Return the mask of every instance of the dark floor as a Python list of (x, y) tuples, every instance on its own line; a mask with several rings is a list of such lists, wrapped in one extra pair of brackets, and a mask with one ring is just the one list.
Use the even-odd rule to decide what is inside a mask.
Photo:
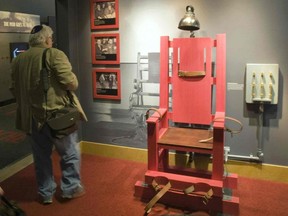
[(31, 149), (29, 141), (29, 137), (28, 137), (23, 133), (15, 129), (15, 119), (16, 107), (15, 102), (7, 105), (0, 107), (0, 150), (1, 148), (0, 155), (0, 169), (2, 169), (9, 165), (14, 163), (18, 161), (31, 154)]

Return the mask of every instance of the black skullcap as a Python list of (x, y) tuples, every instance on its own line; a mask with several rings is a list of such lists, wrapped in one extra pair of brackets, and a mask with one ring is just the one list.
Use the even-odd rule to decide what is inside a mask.
[(43, 28), (43, 26), (41, 25), (36, 25), (36, 27), (35, 25), (31, 31), (31, 34), (34, 34), (42, 30)]

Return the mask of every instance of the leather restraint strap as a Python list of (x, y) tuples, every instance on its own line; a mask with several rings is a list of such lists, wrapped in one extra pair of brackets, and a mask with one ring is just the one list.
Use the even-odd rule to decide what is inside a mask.
[(204, 197), (202, 198), (204, 198), (203, 202), (206, 206), (208, 203), (210, 198), (211, 200), (213, 193), (212, 187), (205, 195), (204, 193)]
[(184, 188), (184, 192), (183, 190), (184, 194), (188, 195), (189, 194), (193, 192), (194, 192), (195, 188), (194, 185), (191, 186), (185, 189)]
[[(173, 189), (170, 182), (168, 178), (161, 176), (159, 176), (154, 178), (151, 185), (156, 190), (154, 191), (158, 192), (150, 201), (145, 207), (144, 209), (147, 214), (150, 212), (153, 207), (158, 201), (159, 199), (165, 195), (165, 193), (169, 191), (169, 190), (173, 191), (174, 190), (179, 192), (179, 190), (175, 189)], [(203, 198), (203, 201), (202, 201), (206, 206), (212, 197), (213, 195), (213, 191), (211, 187), (207, 192), (201, 191), (195, 191), (195, 186), (198, 187), (193, 185), (183, 190), (182, 192), (187, 195), (191, 194), (195, 194), (193, 195), (196, 196)], [(210, 187), (208, 184), (207, 187)], [(157, 183), (160, 182), (160, 184)]]
[(152, 184), (153, 188), (157, 191), (159, 191), (150, 201), (146, 206), (144, 209), (146, 213), (148, 213), (152, 210), (151, 209), (164, 194), (171, 188), (171, 184), (169, 180), (165, 177), (155, 177), (158, 179), (163, 181), (161, 182), (165, 182), (163, 187), (160, 186), (155, 179), (153, 180)]

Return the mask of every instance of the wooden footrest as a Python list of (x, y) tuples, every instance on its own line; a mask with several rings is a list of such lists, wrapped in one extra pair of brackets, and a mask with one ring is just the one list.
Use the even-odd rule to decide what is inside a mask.
[(184, 190), (184, 189), (189, 187), (194, 184), (195, 190), (200, 191), (204, 191), (207, 187), (208, 184), (210, 186), (208, 187), (213, 189), (213, 194), (216, 196), (222, 197), (223, 195), (222, 188), (223, 190), (223, 182), (221, 181), (200, 178), (169, 173), (156, 171), (152, 171), (148, 170), (145, 174), (145, 183), (149, 185), (152, 183), (153, 179), (160, 176), (165, 177), (169, 180), (173, 188), (179, 190)]
[[(239, 215), (239, 198), (231, 196), (232, 197), (225, 196), (225, 199), (220, 197), (214, 196), (206, 203), (204, 198), (190, 194), (185, 194), (175, 191), (171, 191), (169, 190), (158, 202), (172, 207), (190, 211), (200, 211), (198, 210), (218, 212), (234, 215)], [(142, 201), (148, 202), (155, 196), (157, 192), (150, 186), (144, 182), (138, 180), (135, 185), (135, 196), (141, 198)]]
[[(145, 182), (137, 181), (135, 185), (135, 196), (141, 198), (144, 202), (148, 202), (160, 191), (156, 191), (152, 186), (154, 180), (160, 177), (168, 179), (171, 187), (157, 202), (174, 207), (182, 209), (191, 211), (198, 210), (221, 212), (234, 215), (237, 215), (239, 211), (239, 198), (231, 195), (233, 194), (225, 194), (225, 184), (235, 187), (237, 186), (237, 175), (234, 174), (230, 175), (231, 177), (230, 181), (226, 179), (226, 183), (222, 181), (218, 180), (207, 179), (182, 175), (175, 174), (163, 172), (155, 171), (148, 170), (145, 174)], [(213, 195), (209, 199), (205, 199), (204, 194), (211, 189), (213, 191)], [(184, 190), (192, 186), (193, 186), (193, 191), (190, 193), (185, 193)]]

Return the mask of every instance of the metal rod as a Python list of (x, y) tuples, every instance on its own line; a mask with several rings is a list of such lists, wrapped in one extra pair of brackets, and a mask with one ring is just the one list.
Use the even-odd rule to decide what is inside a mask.
[(228, 158), (231, 159), (235, 158), (234, 159), (249, 160), (257, 161), (261, 162), (262, 160), (261, 161), (260, 157), (251, 155), (249, 156), (236, 155), (228, 154)]

